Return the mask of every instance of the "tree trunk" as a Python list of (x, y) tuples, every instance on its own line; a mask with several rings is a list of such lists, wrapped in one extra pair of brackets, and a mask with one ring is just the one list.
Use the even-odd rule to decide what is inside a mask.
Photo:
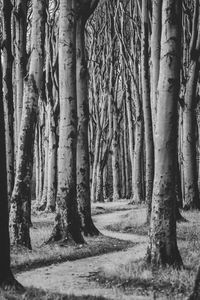
[(56, 203), (57, 180), (57, 175), (56, 177), (57, 169), (57, 151), (56, 130), (56, 125), (54, 113), (52, 108), (50, 104), (49, 105), (48, 110), (49, 116), (48, 120), (49, 122), (48, 127), (49, 125), (49, 133), (48, 162), (48, 176), (47, 197), (47, 203), (46, 210), (49, 211), (55, 211)]
[(36, 118), (39, 94), (41, 90), (43, 75), (44, 49), (45, 25), (45, 0), (34, 0), (33, 3), (32, 29), (31, 36), (31, 52), (30, 65), (28, 77), (25, 83), (23, 103), (22, 118), (18, 142), (18, 149), (16, 171), (15, 183), (11, 201), (10, 220), (10, 228), (12, 243), (25, 246), (26, 247), (31, 248), (29, 228), (30, 224), (29, 206), (31, 199), (31, 192), (30, 187), (33, 165), (33, 153), (35, 132)]
[(151, 51), (152, 71), (152, 78), (151, 85), (152, 89), (151, 93), (152, 97), (152, 110), (153, 130), (155, 131), (156, 122), (157, 102), (158, 92), (157, 90), (159, 77), (160, 65), (160, 48), (161, 30), (162, 26), (161, 24), (161, 20), (162, 12), (161, 14), (162, 6), (162, 0), (153, 0), (152, 3), (152, 25), (151, 46)]
[(22, 1), (24, 0), (17, 0), (15, 4), (14, 10), (15, 22), (15, 29), (16, 39), (15, 44), (16, 42), (15, 51), (15, 61), (16, 83), (16, 130), (15, 135), (17, 135), (20, 130), (21, 116), (22, 115), (23, 99), (24, 78), (26, 74), (26, 65), (27, 61), (26, 56), (27, 58), (26, 47), (26, 41), (27, 19), (26, 20), (27, 13), (27, 4), (28, 0)]
[(128, 128), (129, 144), (130, 158), (131, 162), (132, 180), (132, 195), (133, 197), (134, 189), (133, 191), (134, 183), (134, 130), (133, 119), (132, 106), (132, 102), (130, 84), (130, 80), (127, 80), (126, 95), (126, 103), (125, 105), (127, 118), (128, 124)]
[(58, 179), (57, 202), (57, 211), (54, 228), (50, 240), (66, 242), (73, 241), (77, 243), (83, 243), (84, 241), (81, 232), (81, 226), (78, 211), (76, 185), (76, 168), (77, 118), (76, 84), (76, 8), (75, 10), (76, 0), (61, 0), (60, 3), (59, 30), (59, 86), (60, 108), (59, 146), (58, 153)]
[(91, 195), (91, 201), (93, 202), (97, 202), (96, 195), (97, 177), (97, 172), (98, 164), (100, 157), (100, 146), (101, 132), (99, 127), (97, 127), (96, 137), (95, 141), (94, 154), (94, 159), (92, 177)]
[[(128, 143), (127, 122), (126, 118), (127, 119), (126, 105), (126, 101), (125, 99), (124, 106), (124, 124), (123, 126), (124, 130), (123, 135), (124, 145), (124, 160), (125, 164), (126, 180), (126, 198), (129, 199), (130, 199), (132, 191), (133, 186), (134, 185), (130, 184), (130, 181), (129, 176), (130, 178), (129, 170), (131, 169), (132, 175), (133, 173), (132, 168), (130, 168), (129, 169), (129, 164), (128, 147)], [(131, 165), (132, 167), (133, 163), (131, 160)], [(129, 142), (130, 144), (130, 139)], [(134, 150), (133, 153), (134, 155)]]
[(134, 161), (133, 163), (134, 167), (134, 172), (132, 173), (133, 179), (133, 187), (132, 185), (133, 193), (133, 201), (136, 203), (141, 203), (143, 199), (142, 177), (142, 160), (143, 140), (143, 130), (142, 109), (142, 105), (139, 93), (137, 91), (135, 97), (136, 114), (135, 135)]
[(10, 201), (11, 196), (14, 184), (14, 128), (13, 123), (14, 125), (14, 115), (13, 96), (12, 73), (12, 65), (13, 59), (11, 45), (11, 20), (12, 4), (10, 0), (3, 0), (3, 42), (2, 46), (3, 74), (3, 93), (4, 109), (5, 123), (6, 145), (6, 149), (7, 157), (6, 155), (7, 167), (7, 180), (8, 200)]
[(148, 261), (153, 265), (172, 265), (178, 267), (182, 266), (182, 260), (177, 246), (175, 210), (176, 203), (175, 184), (175, 171), (177, 147), (176, 137), (177, 129), (177, 99), (179, 95), (180, 63), (179, 59), (180, 53), (180, 13), (181, 9), (180, 5), (181, 1), (167, 0), (163, 1), (162, 12), (162, 27), (161, 52), (160, 73), (158, 91), (157, 118), (155, 140), (155, 174), (153, 190), (152, 210), (148, 250)]
[[(8, 210), (7, 184), (6, 156), (5, 139), (5, 135), (4, 112), (3, 106), (2, 85), (2, 76), (1, 63), (0, 66), (0, 142), (1, 140), (0, 147), (0, 164), (1, 168), (0, 177), (0, 196), (1, 194), (0, 201), (0, 242), (1, 240), (0, 249), (0, 288), (7, 290), (12, 289), (18, 289), (23, 287), (15, 280), (10, 267), (10, 243), (9, 239)], [(1, 52), (0, 54), (0, 62), (1, 60)]]
[(119, 200), (121, 197), (120, 175), (120, 167), (119, 162), (120, 164), (119, 157), (119, 128), (118, 121), (117, 102), (116, 104), (117, 99), (116, 98), (113, 104), (113, 131), (112, 148), (112, 164), (113, 184), (113, 201), (115, 200)]
[(190, 66), (189, 73), (189, 79), (186, 87), (185, 104), (183, 110), (183, 142), (182, 146), (183, 160), (184, 187), (184, 193), (183, 208), (187, 209), (196, 208), (200, 208), (198, 193), (197, 175), (196, 162), (196, 153), (195, 149), (196, 145), (195, 136), (195, 109), (196, 89), (198, 74), (199, 67), (197, 66), (198, 62), (192, 61)]
[(105, 168), (102, 168), (101, 163), (100, 161), (97, 166), (97, 171), (96, 188), (96, 202), (104, 202), (103, 191), (103, 169)]
[(98, 234), (98, 231), (94, 225), (92, 220), (91, 213), (91, 206), (90, 183), (90, 170), (89, 155), (88, 134), (89, 112), (88, 85), (88, 77), (87, 62), (85, 56), (85, 35), (84, 37), (85, 23), (84, 16), (79, 15), (77, 20), (76, 37), (76, 82), (77, 104), (78, 128), (77, 151), (77, 198), (79, 210), (81, 221), (81, 227), (83, 232), (85, 236), (91, 235), (92, 236)]
[(44, 170), (43, 168), (44, 176), (43, 185), (41, 202), (40, 203), (39, 210), (45, 210), (47, 205), (47, 201), (48, 185), (48, 178), (49, 160), (49, 115), (47, 111), (45, 114), (45, 131), (43, 144), (44, 150)]
[(144, 118), (144, 131), (145, 153), (145, 192), (147, 208), (147, 222), (150, 222), (151, 209), (152, 195), (153, 186), (154, 170), (154, 148), (153, 139), (152, 118), (151, 111), (150, 88), (149, 65), (149, 60), (148, 53), (149, 47), (148, 38), (149, 34), (148, 23), (149, 22), (148, 17), (148, 1), (142, 0), (142, 26), (141, 49), (141, 67), (142, 89), (143, 110)]

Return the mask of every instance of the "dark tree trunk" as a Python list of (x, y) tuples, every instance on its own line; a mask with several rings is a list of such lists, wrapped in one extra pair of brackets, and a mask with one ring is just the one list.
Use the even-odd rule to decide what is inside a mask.
[(11, 20), (12, 4), (10, 0), (3, 0), (3, 42), (2, 46), (3, 52), (2, 51), (3, 65), (3, 99), (4, 105), (5, 125), (6, 145), (6, 149), (7, 157), (6, 155), (7, 169), (7, 181), (8, 199), (10, 200), (14, 184), (14, 134), (13, 132), (14, 128), (13, 123), (14, 125), (14, 118), (13, 95), (12, 72), (12, 65), (13, 59), (11, 45)]
[(87, 62), (85, 56), (85, 43), (84, 36), (85, 22), (84, 17), (79, 15), (76, 26), (76, 80), (77, 102), (78, 131), (77, 146), (77, 197), (79, 212), (81, 220), (81, 227), (84, 235), (96, 235), (99, 233), (93, 223), (91, 215), (91, 206), (90, 183), (90, 172), (89, 157), (88, 134), (89, 110), (88, 88), (87, 67)]

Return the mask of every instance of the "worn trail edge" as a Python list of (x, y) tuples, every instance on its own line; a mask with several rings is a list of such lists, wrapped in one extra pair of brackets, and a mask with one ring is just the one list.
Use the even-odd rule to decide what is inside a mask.
[(100, 296), (106, 297), (107, 299), (124, 300), (150, 299), (152, 298), (136, 295), (124, 295), (122, 290), (115, 288), (105, 288), (101, 286), (96, 282), (88, 279), (90, 276), (96, 272), (103, 266), (107, 268), (120, 261), (124, 263), (127, 260), (137, 260), (145, 256), (147, 243), (147, 237), (138, 235), (114, 232), (104, 230), (103, 227), (115, 222), (127, 212), (122, 211), (98, 216), (94, 218), (96, 224), (103, 234), (117, 239), (126, 240), (136, 243), (135, 246), (125, 250), (82, 259), (75, 261), (68, 261), (64, 263), (36, 269), (17, 274), (17, 280), (24, 283), (22, 284), (28, 287), (32, 286), (55, 292), (66, 294), (73, 294), (77, 296), (85, 295)]

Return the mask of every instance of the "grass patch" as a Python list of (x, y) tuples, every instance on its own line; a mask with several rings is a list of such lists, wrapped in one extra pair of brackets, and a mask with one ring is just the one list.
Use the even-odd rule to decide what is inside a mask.
[(26, 300), (107, 300), (106, 298), (99, 296), (91, 296), (89, 295), (83, 296), (67, 295), (55, 293), (51, 293), (47, 291), (39, 290), (41, 289), (31, 288), (27, 288), (25, 293), (23, 294), (19, 294), (11, 292), (0, 292), (0, 300)]
[(49, 237), (53, 227), (53, 214), (46, 214), (42, 213), (32, 217), (33, 226), (31, 232), (32, 250), (20, 247), (11, 247), (11, 262), (12, 268), (14, 272), (24, 271), (38, 267), (50, 265), (54, 263), (58, 263), (63, 262), (69, 260), (74, 260), (89, 257), (106, 253), (114, 251), (118, 251), (133, 245), (130, 241), (124, 241), (100, 235), (97, 237), (85, 238), (86, 243), (81, 245), (72, 245), (62, 246), (58, 244), (53, 244), (45, 245), (44, 243)]
[(120, 232), (125, 233), (131, 233), (141, 235), (146, 235), (148, 234), (149, 226), (146, 222), (146, 208), (142, 207), (143, 208), (140, 208), (137, 207), (133, 209), (126, 214), (122, 215), (120, 221), (107, 226), (106, 227), (107, 230)]
[(101, 214), (105, 214), (114, 212), (119, 211), (125, 211), (130, 210), (132, 206), (129, 204), (129, 200), (123, 199), (124, 200), (119, 200), (112, 202), (96, 203), (92, 203), (92, 214), (93, 216)]
[(109, 269), (105, 267), (91, 277), (90, 280), (94, 280), (98, 282), (105, 287), (116, 287), (122, 290), (127, 295), (135, 293), (139, 295), (147, 296), (151, 297), (152, 293), (156, 297), (161, 297), (161, 299), (182, 299), (190, 295), (194, 284), (194, 280), (197, 270), (193, 269), (189, 269), (175, 270), (170, 267), (164, 269), (160, 268), (153, 271), (149, 266), (145, 264), (143, 260), (137, 261), (130, 261), (126, 264), (120, 263), (116, 264), (109, 268)]
[[(192, 291), (199, 264), (200, 240), (200, 211), (193, 211), (189, 212), (182, 212), (183, 217), (189, 221), (185, 223), (177, 223), (177, 231), (178, 245), (184, 264), (185, 268), (180, 270), (175, 270), (170, 267), (153, 270), (141, 260), (137, 261), (133, 259), (126, 260), (123, 262), (117, 262), (112, 266), (107, 267), (103, 266), (98, 273), (94, 274), (93, 279), (104, 285), (109, 287), (114, 286), (123, 289), (124, 293), (130, 294), (136, 291), (140, 295), (147, 295), (157, 297), (161, 297), (161, 299), (184, 299), (190, 295)], [(122, 216), (119, 222), (108, 226), (107, 229), (123, 232), (136, 234), (147, 235), (148, 231), (148, 227), (145, 222), (146, 220), (145, 212), (142, 208), (137, 210), (133, 210)]]

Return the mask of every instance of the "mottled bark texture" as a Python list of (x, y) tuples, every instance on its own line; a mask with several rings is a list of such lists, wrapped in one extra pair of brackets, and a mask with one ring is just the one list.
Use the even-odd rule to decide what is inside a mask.
[(83, 243), (84, 241), (81, 232), (81, 227), (77, 204), (76, 177), (76, 161), (77, 139), (77, 110), (76, 87), (76, 0), (70, 0), (68, 1), (62, 0), (60, 2), (59, 31), (59, 80), (60, 114), (59, 140), (58, 159), (58, 179), (57, 202), (57, 208), (55, 224), (50, 240), (66, 242), (74, 241), (77, 243)]
[(145, 153), (145, 195), (147, 207), (147, 222), (150, 222), (151, 211), (152, 197), (153, 186), (154, 172), (154, 146), (153, 139), (152, 116), (151, 111), (150, 88), (150, 82), (149, 57), (148, 53), (149, 47), (149, 41), (148, 43), (149, 34), (148, 21), (149, 23), (148, 10), (148, 1), (144, 0), (142, 2), (142, 23), (141, 30), (142, 28), (141, 45), (141, 69), (142, 95), (143, 105), (144, 127), (144, 131)]
[(29, 228), (30, 224), (30, 215), (31, 187), (31, 183), (33, 164), (33, 154), (35, 131), (37, 107), (38, 107), (38, 100), (42, 85), (44, 58), (44, 49), (45, 27), (46, 12), (45, 11), (45, 0), (34, 0), (33, 3), (32, 22), (31, 41), (31, 54), (29, 72), (25, 83), (23, 99), (23, 104), (22, 117), (18, 142), (18, 149), (16, 167), (16, 174), (14, 188), (11, 199), (10, 220), (10, 226), (11, 240), (13, 244), (22, 245), (26, 247), (31, 248)]
[(159, 76), (160, 68), (160, 49), (161, 33), (162, 23), (161, 25), (162, 7), (162, 0), (153, 0), (152, 3), (152, 25), (151, 46), (151, 59), (152, 67), (151, 92), (151, 96), (152, 100), (151, 104), (152, 114), (153, 129), (155, 132), (156, 120), (157, 106), (157, 102), (158, 92), (157, 92)]
[(16, 0), (15, 2), (15, 6), (13, 11), (15, 18), (15, 58), (16, 88), (16, 113), (15, 111), (16, 121), (15, 119), (16, 130), (15, 134), (17, 138), (17, 136), (20, 129), (21, 117), (22, 113), (23, 101), (24, 78), (26, 74), (26, 65), (27, 61), (26, 44), (27, 18), (26, 20), (27, 14), (27, 4), (28, 0)]
[(13, 188), (14, 182), (14, 136), (13, 132), (14, 128), (13, 123), (14, 125), (14, 117), (13, 96), (12, 73), (12, 64), (13, 60), (11, 44), (11, 20), (12, 4), (10, 0), (4, 0), (3, 3), (3, 9), (2, 7), (3, 17), (2, 21), (3, 27), (3, 36), (2, 51), (3, 71), (2, 69), (3, 75), (3, 95), (4, 109), (5, 125), (6, 145), (6, 149), (7, 157), (6, 155), (7, 169), (7, 181), (8, 199), (10, 200)]
[(161, 48), (161, 52), (160, 73), (158, 91), (157, 118), (155, 140), (155, 173), (153, 190), (152, 209), (147, 258), (148, 262), (154, 265), (172, 265), (178, 267), (182, 266), (182, 260), (177, 246), (175, 210), (176, 203), (175, 182), (175, 174), (177, 138), (177, 100), (179, 93), (180, 63), (179, 59), (180, 53), (180, 12), (181, 10), (180, 5), (181, 1), (169, 0), (165, 0), (162, 6), (162, 25)]
[(78, 11), (76, 29), (76, 84), (77, 106), (78, 127), (77, 146), (77, 198), (79, 213), (81, 220), (81, 228), (85, 236), (90, 235), (97, 235), (98, 231), (94, 225), (92, 220), (91, 213), (91, 206), (90, 183), (90, 169), (89, 154), (88, 135), (89, 113), (88, 83), (88, 77), (87, 62), (85, 54), (85, 37), (84, 33), (85, 27), (85, 23), (88, 16), (85, 15), (84, 6), (78, 5)]
[(184, 192), (183, 207), (186, 209), (196, 208), (200, 208), (199, 196), (198, 191), (197, 175), (196, 156), (196, 152), (195, 121), (196, 95), (197, 83), (199, 70), (200, 36), (200, 28), (199, 30), (200, 22), (200, 7), (199, 0), (194, 0), (194, 10), (193, 23), (192, 34), (190, 44), (190, 64), (188, 74), (188, 80), (186, 86), (186, 91), (184, 100), (183, 111), (183, 138), (182, 142), (183, 164), (184, 188)]
[[(7, 184), (7, 180), (6, 159), (5, 136), (4, 112), (3, 108), (2, 85), (2, 75), (1, 64), (0, 66), (0, 142), (1, 140), (0, 147), (0, 166), (1, 170), (0, 175), (0, 196), (1, 194), (0, 201), (0, 242), (1, 240), (0, 247), (0, 289), (6, 289), (4, 290), (13, 289), (18, 289), (23, 287), (15, 280), (10, 267), (10, 245), (9, 236), (8, 213), (8, 207)], [(1, 59), (1, 53), (0, 55), (0, 61)]]
[(121, 192), (120, 173), (120, 169), (119, 150), (120, 150), (119, 145), (119, 133), (118, 114), (117, 99), (114, 99), (113, 108), (113, 129), (112, 148), (112, 165), (113, 185), (113, 200), (119, 200), (121, 197)]

